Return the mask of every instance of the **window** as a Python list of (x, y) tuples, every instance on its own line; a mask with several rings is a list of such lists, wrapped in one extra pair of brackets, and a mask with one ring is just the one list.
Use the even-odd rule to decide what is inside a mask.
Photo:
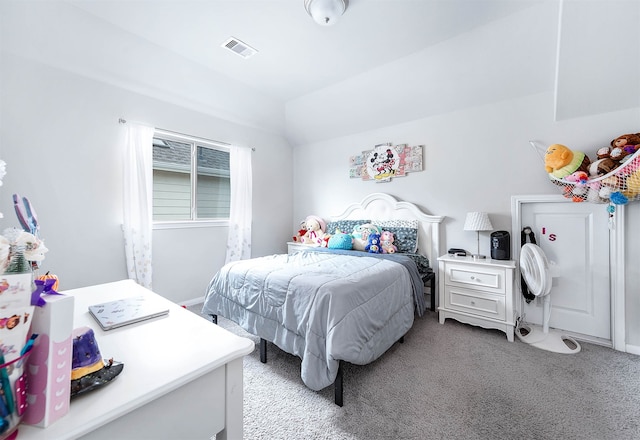
[(176, 222), (206, 220), (229, 219), (230, 195), (229, 149), (223, 145), (201, 139), (180, 136), (156, 130), (153, 141), (153, 222)]

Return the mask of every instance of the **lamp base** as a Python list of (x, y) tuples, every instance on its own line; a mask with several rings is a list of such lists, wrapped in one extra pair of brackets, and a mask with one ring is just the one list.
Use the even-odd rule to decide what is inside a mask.
[(474, 254), (472, 255), (473, 259), (486, 259), (486, 257), (487, 256), (478, 254)]

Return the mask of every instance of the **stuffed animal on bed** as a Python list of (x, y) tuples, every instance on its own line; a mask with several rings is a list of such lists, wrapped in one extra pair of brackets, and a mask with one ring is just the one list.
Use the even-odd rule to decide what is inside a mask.
[(326, 223), (320, 217), (313, 215), (309, 215), (305, 220), (305, 225), (307, 231), (303, 237), (302, 243), (305, 244), (317, 246), (321, 246), (324, 240), (326, 227)]
[(394, 240), (394, 236), (392, 232), (388, 231), (383, 231), (380, 237), (380, 241), (382, 250), (382, 253), (393, 253), (397, 252), (397, 247), (393, 244)]
[(377, 233), (370, 233), (368, 236), (368, 241), (366, 246), (365, 247), (365, 251), (371, 253), (382, 253), (382, 248), (380, 245), (380, 238), (381, 234)]
[(296, 242), (302, 242), (304, 237), (307, 232), (306, 225), (306, 221), (302, 221), (300, 224), (300, 228), (297, 232), (297, 236), (293, 236), (293, 241)]
[(371, 223), (367, 223), (355, 226), (352, 233), (353, 243), (353, 249), (357, 250), (364, 251), (368, 243), (368, 238), (371, 233), (381, 234), (381, 230), (378, 226)]
[(353, 239), (351, 235), (343, 233), (338, 228), (333, 235), (328, 239), (327, 247), (331, 249), (337, 249), (352, 250), (352, 243)]
[(585, 153), (578, 151), (574, 151), (563, 145), (559, 144), (552, 144), (547, 148), (544, 160), (547, 173), (551, 174), (558, 179), (562, 179), (577, 171), (589, 172), (590, 159)]

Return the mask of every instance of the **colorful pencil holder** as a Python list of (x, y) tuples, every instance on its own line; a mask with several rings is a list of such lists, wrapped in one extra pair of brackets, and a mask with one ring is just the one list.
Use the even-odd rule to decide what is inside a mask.
[(18, 428), (27, 405), (26, 392), (26, 361), (31, 352), (28, 352), (13, 360), (0, 364), (0, 381), (2, 385), (0, 392), (0, 440), (15, 439), (18, 433)]

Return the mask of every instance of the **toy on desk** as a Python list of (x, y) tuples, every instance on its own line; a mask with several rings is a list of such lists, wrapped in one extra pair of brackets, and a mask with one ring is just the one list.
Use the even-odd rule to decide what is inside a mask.
[(72, 367), (71, 376), (71, 397), (93, 390), (108, 384), (120, 374), (124, 367), (124, 363), (114, 362), (112, 358), (105, 362), (102, 358), (93, 330), (88, 327), (80, 327), (73, 330), (72, 334), (73, 342)]
[(57, 278), (48, 278), (44, 280), (38, 278), (33, 281), (35, 288), (31, 294), (31, 305), (41, 307), (43, 307), (46, 303), (45, 299), (41, 296), (44, 294), (55, 295), (61, 295), (53, 287), (58, 284)]

